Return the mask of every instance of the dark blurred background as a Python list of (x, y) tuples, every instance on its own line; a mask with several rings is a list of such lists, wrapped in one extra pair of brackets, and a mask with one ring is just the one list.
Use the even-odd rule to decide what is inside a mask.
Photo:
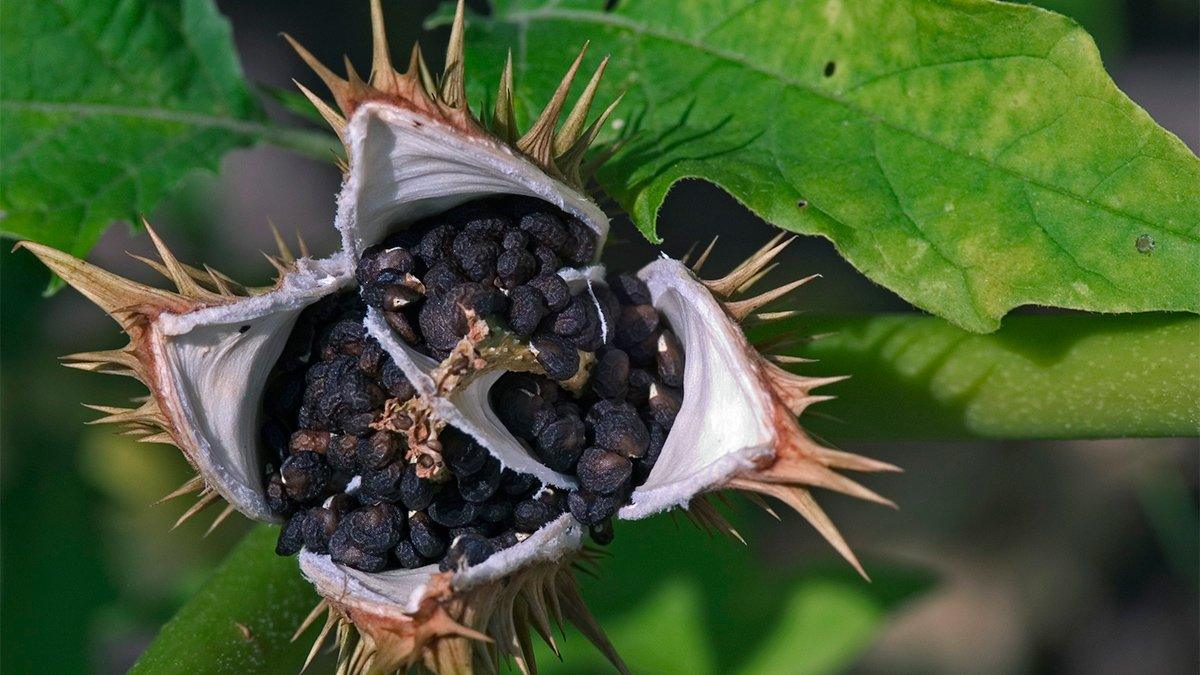
[[(833, 497), (823, 500), (852, 543), (870, 559), (897, 560), (935, 572), (940, 581), (931, 592), (901, 608), (852, 668), (857, 672), (1010, 673), (1196, 673), (1200, 667), (1196, 513), (1199, 445), (1195, 438), (1077, 442), (914, 443), (842, 446), (903, 465), (907, 473), (871, 482), (903, 507), (896, 513)], [(95, 416), (75, 401), (115, 405), (142, 392), (133, 382), (60, 368), (58, 355), (124, 344), (115, 325), (73, 291), (42, 298), (48, 275), (25, 253), (2, 253), (0, 360), (3, 370), (0, 440), (0, 594), (0, 668), (8, 672), (122, 673), (248, 526), (236, 516), (207, 538), (202, 536), (215, 512), (166, 533), (187, 504), (149, 505), (188, 477), (186, 464), (171, 447), (144, 445), (84, 423)], [(185, 261), (206, 261), (242, 280), (266, 282), (270, 270), (257, 251), (273, 248), (266, 219), (302, 234), (317, 254), (335, 246), (331, 224), (339, 173), (330, 165), (264, 147), (229, 154), (218, 176), (196, 175), (150, 218)], [(1200, 82), (1197, 5), (1193, 0), (1061, 0), (1043, 3), (1075, 17), (1097, 36), (1107, 66), (1120, 87), (1195, 151), (1200, 145)], [(329, 63), (346, 51), (357, 64), (368, 64), (369, 24), (366, 2), (260, 0), (218, 3), (231, 20), (245, 69), (255, 82), (289, 88), (293, 76), (311, 85), (313, 79), (277, 35), (287, 30)], [(771, 236), (771, 229), (716, 188), (690, 182), (674, 189), (660, 218), (665, 250), (676, 255), (716, 232), (733, 233), (708, 268), (731, 265)], [(803, 294), (803, 307), (814, 313), (906, 311), (908, 305), (855, 272), (821, 239), (805, 238), (786, 253), (781, 268), (825, 275), (819, 290)], [(833, 556), (798, 518), (760, 528), (759, 516), (745, 515), (754, 553), (776, 568)], [(147, 239), (119, 225), (110, 230), (90, 258), (105, 267), (154, 284), (154, 274), (124, 254), (152, 252)], [(420, 26), (435, 0), (385, 2), (393, 45), (405, 45), (420, 36), (428, 47), (445, 42), (444, 30), (422, 35)], [(610, 260), (645, 261), (655, 252), (625, 221), (616, 222)], [(614, 555), (636, 555), (621, 543), (637, 531), (628, 526), (620, 531)]]

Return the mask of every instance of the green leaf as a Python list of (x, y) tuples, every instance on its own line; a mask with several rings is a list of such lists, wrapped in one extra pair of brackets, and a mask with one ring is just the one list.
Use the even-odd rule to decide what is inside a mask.
[(786, 352), (819, 360), (795, 368), (807, 375), (851, 375), (850, 379), (820, 390), (838, 398), (816, 406), (801, 421), (821, 437), (840, 442), (852, 440), (1017, 439), (1195, 436), (1200, 426), (1200, 360), (1196, 356), (1200, 318), (1183, 315), (1147, 315), (1127, 317), (1030, 315), (1009, 317), (999, 331), (985, 336), (969, 333), (932, 316), (902, 315), (808, 317), (781, 326), (760, 326), (750, 332), (755, 339), (795, 330), (800, 335), (828, 335)]
[(207, 582), (163, 628), (130, 671), (132, 675), (173, 673), (220, 674), (298, 673), (315, 633), (295, 642), (290, 641), (293, 633), (320, 598), (301, 574), (295, 559), (275, 556), (274, 548), (279, 529), (260, 524), (235, 548)]
[(626, 208), (647, 238), (655, 239), (655, 215), (674, 182), (693, 177), (715, 182), (769, 222), (791, 231), (826, 236), (863, 273), (918, 306), (973, 331), (993, 331), (1008, 309), (1028, 303), (1109, 312), (1200, 309), (1200, 160), (1113, 85), (1089, 36), (1071, 20), (1039, 8), (979, 0), (863, 2), (836, 0), (688, 0), (676, 2), (620, 2), (608, 12), (604, 0), (495, 0), (490, 17), (473, 17), (467, 42), (477, 102), (490, 87), (478, 74), (495, 81), (507, 50), (513, 48), (520, 108), (526, 120), (547, 100), (572, 52), (591, 39), (590, 64), (613, 55), (601, 101), (628, 92), (614, 122), (631, 135), (627, 144), (599, 173), (600, 184)]
[(5, 120), (0, 146), (0, 209), (4, 210), (0, 228), (6, 236), (33, 239), (82, 257), (113, 220), (136, 221), (137, 214), (149, 212), (193, 168), (215, 169), (225, 152), (264, 138), (330, 157), (337, 140), (268, 126), (243, 79), (226, 22), (210, 0), (21, 0), (7, 4), (0, 18), (0, 112)]

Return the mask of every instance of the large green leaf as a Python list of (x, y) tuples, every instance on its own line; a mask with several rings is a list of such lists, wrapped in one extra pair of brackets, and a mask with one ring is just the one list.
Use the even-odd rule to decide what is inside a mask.
[(215, 169), (223, 153), (265, 137), (295, 146), (298, 135), (265, 125), (259, 107), (245, 85), (226, 22), (210, 0), (17, 0), (6, 4), (0, 16), (0, 113), (4, 118), (0, 141), (0, 207), (4, 212), (0, 227), (5, 235), (36, 240), (82, 256), (114, 219), (134, 219), (139, 212), (148, 212), (193, 168)]
[(857, 2), (838, 0), (682, 0), (674, 2), (619, 2), (608, 12), (604, 0), (494, 0), (492, 14), (472, 20), (468, 45), (478, 101), (485, 90), (477, 74), (497, 72), (511, 46), (516, 63), (519, 104), (526, 116), (548, 98), (568, 57), (586, 40), (592, 40), (592, 64), (604, 53), (613, 55), (605, 97), (628, 92), (615, 123), (633, 132), (627, 145), (598, 175), (603, 186), (627, 209), (647, 237), (655, 239), (655, 215), (674, 182), (692, 176), (715, 182), (770, 222), (785, 229), (828, 237), (855, 267), (916, 305), (974, 331), (994, 330), (1007, 310), (1026, 303), (1112, 312), (1198, 308), (1200, 275), (1200, 162), (1178, 139), (1158, 126), (1111, 83), (1090, 37), (1071, 20), (1039, 8), (980, 0)]

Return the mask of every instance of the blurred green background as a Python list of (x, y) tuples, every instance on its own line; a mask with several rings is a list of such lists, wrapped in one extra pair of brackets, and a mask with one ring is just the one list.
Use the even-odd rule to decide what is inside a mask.
[[(839, 444), (902, 465), (907, 473), (868, 481), (903, 507), (897, 513), (836, 497), (821, 497), (876, 580), (869, 586), (855, 579), (800, 518), (785, 516), (782, 525), (741, 504), (733, 515), (751, 547), (704, 535), (687, 522), (666, 517), (620, 527), (601, 581), (585, 580), (585, 595), (634, 671), (667, 673), (938, 672), (1195, 673), (1200, 666), (1197, 549), (1197, 479), (1200, 444), (1194, 438), (1073, 442)], [(0, 253), (0, 368), (0, 670), (13, 673), (123, 673), (249, 527), (237, 515), (204, 538), (216, 508), (169, 533), (185, 502), (150, 505), (190, 475), (173, 448), (141, 444), (85, 422), (95, 416), (78, 401), (115, 405), (143, 393), (135, 382), (60, 368), (58, 355), (124, 344), (115, 325), (71, 290), (43, 299), (48, 276), (27, 253)], [(267, 219), (302, 233), (316, 253), (336, 245), (330, 225), (339, 175), (334, 167), (265, 147), (231, 153), (218, 176), (195, 176), (150, 218), (185, 261), (206, 261), (242, 280), (263, 282), (271, 271), (256, 251), (272, 249)], [(1077, 17), (1096, 37), (1117, 84), (1195, 151), (1200, 144), (1196, 3), (1185, 1), (1059, 0), (1042, 4)], [(284, 87), (308, 74), (276, 34), (287, 30), (329, 63), (346, 51), (357, 64), (369, 61), (366, 2), (219, 2), (231, 18), (245, 69), (253, 81)], [(673, 191), (661, 217), (666, 250), (676, 255), (719, 230), (747, 233), (723, 247), (709, 269), (721, 269), (760, 245), (771, 230), (715, 188), (687, 183)], [(802, 295), (801, 307), (815, 313), (907, 311), (903, 302), (856, 274), (823, 240), (805, 239), (788, 252), (782, 268), (824, 274), (820, 289)], [(154, 274), (124, 254), (150, 252), (149, 242), (121, 225), (109, 231), (91, 258), (103, 266), (154, 284)], [(435, 1), (386, 2), (391, 39), (400, 46), (421, 36), (420, 25)], [(606, 672), (598, 654), (569, 634), (565, 663), (543, 660), (550, 672)], [(617, 223), (609, 260), (645, 261), (653, 252), (627, 224)], [(425, 45), (445, 41), (445, 33), (424, 34)]]

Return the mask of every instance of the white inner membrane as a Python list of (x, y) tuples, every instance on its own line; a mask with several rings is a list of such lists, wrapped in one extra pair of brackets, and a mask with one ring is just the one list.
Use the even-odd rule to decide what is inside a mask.
[(166, 375), (162, 380), (176, 387), (178, 409), (168, 413), (182, 416), (188, 423), (179, 427), (191, 435), (190, 443), (197, 451), (192, 459), (214, 489), (247, 516), (260, 521), (279, 521), (268, 509), (263, 494), (263, 469), (259, 438), (261, 397), (269, 375), (284, 346), (301, 310), (315, 301), (346, 286), (351, 279), (342, 258), (319, 261), (298, 261), (299, 269), (288, 275), (278, 289), (229, 304), (202, 309), (182, 315), (164, 315), (158, 323)]
[(744, 337), (713, 297), (681, 262), (662, 258), (645, 267), (638, 275), (650, 289), (653, 305), (664, 315), (682, 344), (685, 356), (684, 401), (660, 455), (646, 482), (633, 491), (630, 504), (618, 511), (621, 518), (636, 520), (676, 506), (684, 506), (695, 495), (739, 470), (751, 468), (755, 460), (770, 453), (773, 440), (769, 402), (759, 388), (756, 370), (749, 357)]

